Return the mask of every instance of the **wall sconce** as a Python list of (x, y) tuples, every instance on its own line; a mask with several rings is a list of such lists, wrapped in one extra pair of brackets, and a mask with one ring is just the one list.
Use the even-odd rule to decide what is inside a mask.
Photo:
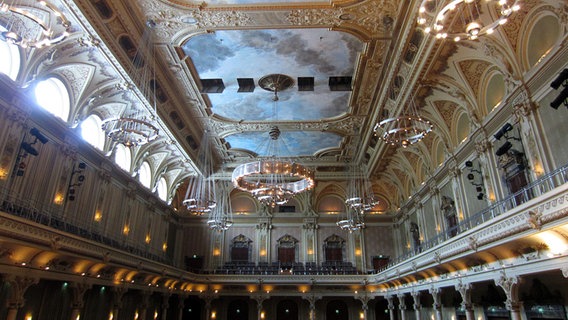
[(551, 108), (557, 109), (562, 104), (568, 107), (568, 69), (564, 69), (550, 85), (552, 88), (556, 90), (562, 85), (565, 88), (561, 92), (550, 104)]
[(510, 123), (506, 123), (494, 136), (494, 137), (496, 140), (500, 140), (504, 135), (505, 137), (505, 138), (509, 139), (508, 135), (507, 137), (507, 132), (511, 131), (513, 128), (513, 127)]
[[(76, 190), (75, 187), (81, 186), (85, 179), (85, 176), (81, 174), (83, 173), (84, 169), (86, 169), (86, 165), (84, 162), (80, 162), (77, 167), (77, 169), (75, 169), (75, 164), (72, 171), (69, 185), (67, 191), (68, 196), (68, 200), (73, 201), (75, 200), (75, 194)], [(75, 174), (79, 174), (75, 182), (73, 182)]]

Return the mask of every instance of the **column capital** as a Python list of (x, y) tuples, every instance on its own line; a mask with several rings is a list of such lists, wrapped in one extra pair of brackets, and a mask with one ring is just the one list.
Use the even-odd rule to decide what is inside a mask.
[(394, 296), (392, 295), (389, 295), (385, 296), (385, 297), (388, 303), (388, 309), (393, 310), (395, 309), (394, 300)]
[(463, 283), (462, 284), (461, 279), (459, 283), (455, 285), (455, 289), (459, 292), (462, 298), (461, 306), (466, 310), (472, 310), (471, 293), (472, 285), (469, 283)]
[(432, 286), (429, 290), (429, 292), (431, 295), (433, 299), (433, 308), (436, 310), (440, 310), (441, 308), (441, 297), (442, 289), (437, 287)]
[(33, 285), (39, 283), (39, 278), (33, 277), (23, 277), (10, 275), (5, 277), (5, 281), (10, 284), (10, 293), (9, 297), (7, 301), (9, 308), (18, 308), (22, 307), (25, 303), (24, 295), (28, 288)]
[(86, 291), (92, 288), (92, 285), (90, 284), (79, 282), (72, 282), (69, 287), (70, 287), (72, 294), (72, 308), (82, 308), (84, 303), (83, 301), (84, 295)]
[(412, 298), (413, 296), (414, 304), (413, 303), (414, 310), (419, 310), (421, 307), (420, 300), (421, 292), (419, 291), (412, 291), (411, 294)]
[(406, 310), (407, 307), (405, 301), (406, 294), (404, 293), (399, 293), (398, 292), (397, 297), (399, 301), (399, 309), (402, 310)]
[(501, 276), (494, 280), (496, 285), (502, 288), (506, 295), (507, 299), (505, 303), (507, 310), (514, 311), (519, 309), (515, 309), (520, 303), (518, 296), (519, 288), (521, 282), (521, 278), (516, 276), (511, 277), (507, 277), (504, 271), (502, 271)]

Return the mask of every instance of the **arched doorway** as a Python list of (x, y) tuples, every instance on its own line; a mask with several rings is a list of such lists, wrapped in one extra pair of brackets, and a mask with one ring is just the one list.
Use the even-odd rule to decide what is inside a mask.
[(250, 248), (252, 241), (247, 237), (241, 234), (233, 238), (231, 245), (231, 262), (250, 262), (250, 256), (251, 252)]
[(337, 235), (334, 234), (324, 240), (325, 261), (329, 263), (337, 263), (343, 261), (343, 252), (345, 244), (345, 240)]
[(283, 300), (278, 303), (277, 308), (277, 320), (297, 320), (298, 318), (298, 306), (296, 302), (292, 300)]
[(326, 320), (349, 320), (348, 308), (346, 303), (340, 300), (332, 300), (327, 303), (326, 312)]
[(296, 259), (296, 252), (298, 240), (293, 237), (289, 235), (284, 235), (277, 241), (278, 245), (278, 260), (281, 266), (287, 266), (291, 267), (295, 263)]
[(227, 320), (248, 320), (249, 316), (248, 313), (249, 313), (247, 301), (243, 300), (234, 300), (229, 303), (227, 316)]

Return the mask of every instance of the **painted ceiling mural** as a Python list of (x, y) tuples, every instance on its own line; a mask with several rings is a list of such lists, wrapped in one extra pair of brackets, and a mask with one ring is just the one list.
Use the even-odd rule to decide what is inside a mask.
[(284, 4), (292, 2), (293, 3), (307, 3), (322, 2), (329, 3), (329, 0), (288, 0), (284, 1), (280, 0), (211, 0), (207, 1), (203, 1), (209, 5), (232, 5), (255, 4)]
[[(364, 45), (358, 39), (346, 33), (314, 28), (310, 29), (230, 30), (198, 35), (191, 38), (184, 44), (183, 49), (191, 59), (200, 79), (209, 79), (222, 78), (225, 88), (221, 93), (208, 93), (208, 97), (213, 113), (220, 117), (234, 121), (280, 121), (293, 122), (310, 121), (340, 117), (348, 111), (348, 105), (351, 91), (330, 91), (329, 84), (329, 76), (353, 76), (355, 63)], [(331, 132), (301, 132), (287, 131), (283, 138), (289, 141), (290, 155), (312, 155), (319, 150), (339, 147), (341, 137)], [(298, 91), (297, 82), (293, 87), (278, 93), (279, 101), (273, 101), (273, 93), (258, 87), (258, 80), (269, 74), (285, 74), (296, 80), (299, 77), (314, 77), (314, 91)], [(259, 139), (265, 138), (260, 132), (225, 136), (231, 147), (258, 152), (252, 147), (258, 145)], [(256, 86), (253, 92), (239, 92), (237, 78), (253, 78)]]

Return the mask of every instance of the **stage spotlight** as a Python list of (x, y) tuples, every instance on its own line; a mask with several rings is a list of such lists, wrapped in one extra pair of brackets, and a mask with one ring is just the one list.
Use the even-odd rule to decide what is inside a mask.
[(508, 152), (510, 148), (511, 150), (512, 144), (508, 141), (507, 141), (497, 150), (495, 154), (498, 156), (501, 156), (507, 153), (507, 150)]
[(483, 200), (484, 198), (484, 194), (483, 193), (479, 193), (477, 196), (478, 201), (479, 200)]
[(557, 77), (553, 82), (551, 82), (550, 86), (556, 90), (562, 85), (564, 81), (568, 80), (568, 69), (564, 69)]
[(31, 144), (24, 142), (22, 142), (21, 147), (24, 151), (33, 156), (37, 156), (39, 154), (37, 150), (34, 148), (33, 148)]
[(482, 192), (483, 190), (482, 186), (476, 186), (476, 191), (478, 192)]
[(474, 180), (475, 177), (473, 173), (469, 173), (467, 176), (468, 180)]
[(465, 164), (466, 167), (471, 167), (469, 168), (473, 167), (473, 162), (471, 161), (466, 161)]
[(551, 107), (555, 109), (559, 109), (558, 108), (563, 102), (564, 104), (564, 105), (568, 107), (568, 86), (566, 87), (564, 87), (564, 88), (561, 92), (550, 104)]
[(47, 143), (49, 140), (35, 127), (30, 130), (30, 134), (34, 136), (43, 144)]
[(513, 127), (510, 123), (506, 123), (494, 136), (496, 140), (500, 140), (504, 135), (507, 139), (506, 133), (512, 130), (513, 128)]

